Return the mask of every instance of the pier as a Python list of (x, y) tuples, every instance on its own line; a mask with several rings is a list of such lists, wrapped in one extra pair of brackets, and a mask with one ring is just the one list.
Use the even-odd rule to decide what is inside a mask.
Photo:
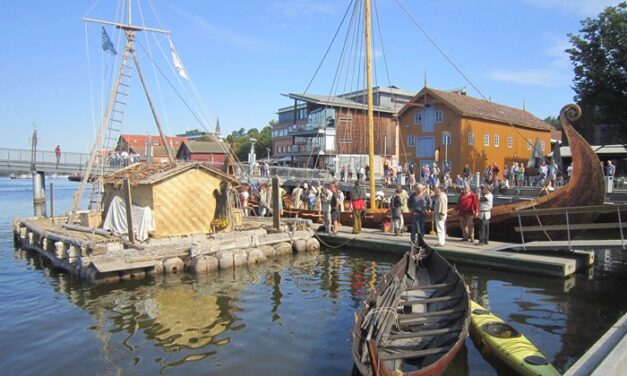
[[(491, 241), (489, 245), (483, 245), (479, 246), (469, 242), (462, 242), (460, 238), (447, 237), (446, 245), (442, 247), (431, 246), (435, 249), (451, 263), (467, 264), (492, 267), (496, 269), (507, 270), (523, 273), (530, 273), (565, 278), (573, 274), (578, 270), (587, 268), (594, 263), (594, 251), (579, 250), (574, 252), (519, 252), (522, 248), (521, 244)], [(406, 252), (410, 246), (409, 235), (395, 236), (391, 233), (372, 229), (362, 229), (361, 234), (352, 234), (352, 228), (345, 226), (335, 235), (317, 233), (316, 236), (320, 239), (323, 246), (351, 248), (374, 252), (382, 252), (395, 253), (400, 255)], [(435, 235), (426, 235), (425, 238), (428, 244), (437, 244), (437, 239)], [(532, 243), (526, 243), (527, 249), (534, 248)], [(536, 251), (548, 248), (535, 248)]]

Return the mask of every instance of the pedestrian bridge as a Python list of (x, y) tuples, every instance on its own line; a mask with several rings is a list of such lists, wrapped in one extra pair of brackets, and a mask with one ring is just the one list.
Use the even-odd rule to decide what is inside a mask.
[[(35, 166), (37, 171), (42, 171), (48, 174), (66, 174), (79, 173), (85, 170), (89, 159), (89, 153), (62, 152), (58, 162), (54, 151), (47, 151), (41, 150), (35, 152)], [(18, 174), (31, 172), (31, 165), (32, 151), (29, 149), (22, 149), (0, 148), (0, 174)], [(113, 171), (118, 168), (106, 167), (105, 171)]]

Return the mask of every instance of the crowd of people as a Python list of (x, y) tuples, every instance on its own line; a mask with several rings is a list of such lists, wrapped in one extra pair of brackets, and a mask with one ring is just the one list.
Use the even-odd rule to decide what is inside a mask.
[[(493, 203), (493, 190), (500, 190), (531, 185), (541, 187), (540, 194), (548, 194), (573, 176), (573, 165), (568, 166), (565, 174), (561, 173), (555, 162), (550, 160), (540, 161), (532, 175), (523, 163), (515, 162), (500, 169), (496, 163), (491, 164), (481, 173), (483, 177), (477, 186), (478, 177), (467, 164), (453, 182), (450, 178), (450, 166), (444, 162), (441, 169), (437, 163), (427, 164), (418, 169), (411, 163), (394, 167), (384, 166), (384, 181), (397, 185), (393, 194), (387, 201), (391, 217), (391, 230), (395, 236), (403, 235), (406, 225), (403, 214), (410, 213), (411, 223), (410, 241), (416, 243), (418, 234), (426, 234), (425, 224), (428, 214), (433, 217), (434, 228), (438, 236), (437, 246), (444, 246), (446, 239), (446, 225), (449, 206), (447, 191), (453, 189), (460, 194), (456, 207), (462, 239), (478, 245), (488, 244), (490, 235), (489, 228)], [(362, 219), (366, 206), (366, 194), (361, 182), (367, 179), (368, 165), (361, 165), (356, 170), (356, 177), (353, 188), (346, 194), (338, 187), (338, 183), (351, 181), (354, 173), (347, 164), (340, 171), (340, 182), (334, 181), (325, 186), (321, 181), (299, 183), (288, 195), (282, 187), (280, 194), (280, 211), (285, 204), (297, 209), (306, 209), (319, 212), (323, 220), (322, 232), (336, 233), (340, 227), (340, 213), (344, 211), (353, 211), (353, 234), (361, 233)], [(249, 206), (249, 198), (258, 203), (255, 214), (263, 216), (271, 214), (271, 187), (266, 183), (250, 188), (246, 186), (241, 190), (239, 200), (246, 216), (253, 211)], [(609, 161), (602, 166), (606, 175), (611, 177), (616, 171), (615, 165)]]

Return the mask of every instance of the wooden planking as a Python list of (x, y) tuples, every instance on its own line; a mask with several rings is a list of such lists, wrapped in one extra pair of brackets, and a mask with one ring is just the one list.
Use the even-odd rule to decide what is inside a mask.
[(519, 232), (523, 231), (524, 232), (553, 231), (565, 231), (569, 229), (572, 230), (595, 230), (606, 229), (627, 228), (627, 223), (621, 223), (623, 224), (615, 223), (587, 223), (581, 224), (559, 225), (530, 226), (523, 226), (522, 228), (518, 226), (514, 227), (515, 231)]
[[(492, 242), (487, 246), (479, 246), (466, 242), (462, 242), (455, 238), (448, 237), (445, 247), (433, 247), (450, 262), (492, 267), (521, 272), (554, 276), (563, 278), (574, 273), (578, 267), (585, 265), (579, 261), (578, 255), (570, 254), (552, 253), (548, 255), (534, 255), (511, 251), (519, 248), (523, 245), (511, 243)], [(342, 245), (346, 249), (365, 251), (402, 254), (409, 250), (409, 236), (396, 237), (389, 233), (384, 233), (379, 230), (371, 229), (362, 229), (362, 233), (358, 235), (350, 234), (351, 228), (344, 226), (337, 235), (317, 234), (325, 243), (333, 246)], [(427, 235), (426, 239), (431, 245), (436, 242), (435, 236)]]

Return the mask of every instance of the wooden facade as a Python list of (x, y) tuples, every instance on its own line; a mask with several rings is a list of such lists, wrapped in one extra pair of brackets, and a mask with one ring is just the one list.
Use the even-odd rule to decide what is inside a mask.
[[(170, 164), (166, 163), (156, 164), (139, 163), (120, 170), (106, 177), (104, 181), (105, 194), (104, 199), (104, 208), (106, 212), (114, 196), (118, 196), (124, 199), (124, 180), (129, 177), (131, 184), (132, 205), (152, 208), (155, 227), (153, 235), (156, 238), (170, 236), (212, 232), (212, 222), (215, 218), (218, 199), (214, 193), (220, 190), (222, 184), (238, 185), (237, 180), (229, 176), (205, 166), (201, 163)], [(231, 224), (232, 219), (228, 218)]]
[(399, 113), (400, 162), (413, 163), (417, 166), (434, 163), (436, 153), (441, 163), (448, 159), (451, 166), (451, 175), (453, 179), (460, 174), (467, 163), (472, 172), (484, 172), (488, 165), (496, 163), (502, 172), (504, 165), (511, 166), (513, 162), (527, 163), (537, 138), (544, 147), (543, 154), (548, 154), (551, 150), (551, 126), (528, 112), (468, 96), (459, 92), (446, 92), (424, 87)]
[(214, 141), (183, 141), (176, 153), (176, 160), (193, 161), (204, 161), (214, 163), (223, 163), (227, 156), (226, 150), (228, 150), (229, 146), (225, 144), (221, 145)]

